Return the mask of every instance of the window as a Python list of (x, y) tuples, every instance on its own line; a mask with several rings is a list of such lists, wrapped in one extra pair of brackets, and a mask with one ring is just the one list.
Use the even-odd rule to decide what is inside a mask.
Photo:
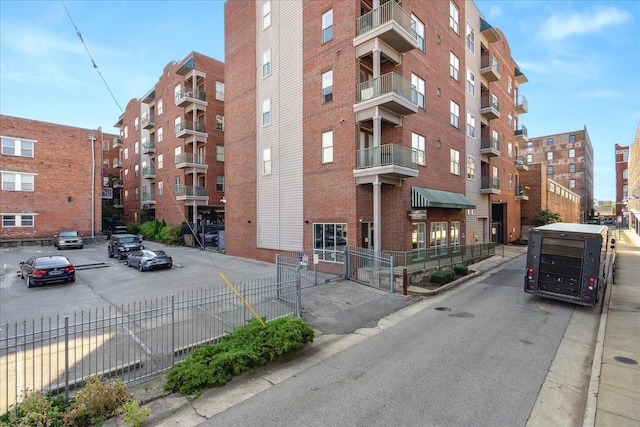
[[(426, 223), (412, 223), (412, 249), (415, 250), (426, 249)], [(425, 257), (424, 251), (415, 251), (413, 254), (413, 259), (424, 259)]]
[(509, 142), (508, 143), (508, 156), (509, 158), (513, 158), (513, 143)]
[(453, 252), (458, 252), (460, 249), (460, 222), (458, 221), (453, 221), (451, 222), (450, 231), (450, 246), (452, 246)]
[(546, 153), (546, 157), (548, 161), (549, 161), (553, 160), (554, 156), (553, 153), (554, 155), (553, 151), (549, 151)]
[(322, 15), (322, 43), (325, 43), (333, 39), (333, 10), (331, 9)]
[(157, 130), (157, 143), (162, 142), (163, 138), (163, 128), (161, 127), (160, 126)]
[(467, 92), (473, 96), (475, 96), (475, 76), (471, 70), (467, 69), (466, 72), (466, 88)]
[(492, 177), (498, 179), (499, 177), (499, 170), (497, 166), (492, 166)]
[(576, 187), (576, 183), (575, 179), (570, 179), (569, 182), (569, 188), (574, 188)]
[(263, 78), (271, 75), (271, 51), (269, 50), (263, 53), (263, 70), (262, 74)]
[(412, 14), (411, 17), (414, 21), (415, 25), (416, 34), (418, 42), (418, 49), (422, 50), (423, 52), (425, 49), (424, 38), (425, 28), (424, 23), (421, 22), (416, 16)]
[(419, 165), (426, 165), (425, 146), (425, 137), (416, 133), (412, 133), (412, 157), (413, 155), (412, 161)]
[(216, 161), (223, 162), (224, 162), (224, 146), (217, 145), (216, 148)]
[(162, 114), (163, 110), (163, 102), (162, 98), (159, 98), (157, 102), (157, 105), (156, 112), (158, 116)]
[(268, 28), (271, 24), (271, 2), (268, 0), (263, 3), (263, 30)]
[(267, 148), (263, 150), (263, 175), (270, 175), (271, 173), (271, 148)]
[(128, 202), (128, 198), (129, 192), (128, 190), (124, 190), (124, 202)]
[(450, 101), (450, 124), (455, 127), (459, 129), (460, 127), (459, 106), (458, 104), (453, 101)]
[(163, 190), (164, 184), (163, 186), (163, 181), (159, 181), (157, 187), (157, 195), (159, 196), (163, 195)]
[(175, 162), (178, 163), (179, 161), (178, 156), (181, 156), (182, 152), (182, 147), (180, 146), (178, 146), (174, 148), (174, 154)]
[(346, 246), (347, 232), (347, 224), (343, 223), (313, 223), (314, 254), (318, 255), (320, 260), (332, 262), (344, 263), (344, 246)]
[(466, 43), (467, 49), (472, 53), (476, 52), (475, 51), (475, 37), (474, 30), (468, 22), (466, 24)]
[(216, 176), (216, 191), (222, 192), (226, 191), (224, 189), (224, 176)]
[(333, 88), (333, 74), (332, 70), (322, 73), (322, 102), (327, 103), (332, 100)]
[(33, 227), (35, 214), (2, 214), (2, 227)]
[(217, 81), (216, 82), (216, 100), (224, 101), (224, 92), (225, 90), (224, 83)]
[(128, 125), (125, 125), (124, 130), (124, 138), (128, 138)]
[(507, 86), (507, 90), (508, 94), (512, 94), (513, 92), (513, 82), (511, 76), (508, 76)]
[(514, 186), (513, 175), (512, 173), (509, 173), (508, 180), (509, 178), (508, 185), (509, 190), (513, 190)]
[(575, 163), (571, 163), (570, 165), (569, 163), (569, 173), (575, 173), (576, 171), (576, 165)]
[(134, 130), (137, 132), (139, 129), (139, 117), (136, 116), (134, 119)]
[(508, 124), (509, 127), (513, 127), (513, 115), (511, 111), (509, 111), (508, 114), (507, 118)]
[(573, 143), (574, 141), (575, 143), (576, 139), (575, 135), (569, 135), (569, 142)]
[(568, 156), (570, 158), (575, 158), (576, 154), (576, 150), (574, 148), (570, 148), (572, 149), (569, 149)]
[(127, 148), (125, 148), (123, 153), (124, 159), (124, 160), (128, 160), (128, 155), (129, 149)]
[(412, 73), (411, 76), (411, 81), (412, 85), (416, 87), (417, 95), (417, 105), (422, 108), (425, 108), (425, 81), (416, 75)]
[(459, 72), (460, 62), (458, 57), (452, 52), (450, 52), (450, 76), (454, 78), (457, 81), (459, 81)]
[(623, 170), (623, 179), (628, 179), (628, 169), (624, 169), (626, 170)]
[(471, 156), (468, 156), (467, 161), (467, 178), (473, 180), (475, 179), (475, 169), (476, 167), (475, 162), (475, 158)]
[(157, 163), (158, 169), (162, 169), (163, 167), (163, 154), (159, 154), (157, 157)]
[(267, 99), (263, 101), (262, 121), (262, 125), (265, 126), (270, 125), (271, 121), (270, 100), (271, 99)]
[(468, 113), (467, 114), (467, 135), (471, 137), (475, 137), (475, 118), (472, 114)]
[(13, 191), (34, 191), (34, 178), (35, 174), (24, 173), (14, 172), (2, 172), (2, 190)]
[(456, 175), (460, 175), (460, 152), (454, 149), (450, 149), (450, 173)]
[(554, 183), (550, 183), (549, 187), (549, 191), (553, 193), (555, 190), (555, 185)]
[(134, 177), (138, 177), (139, 175), (139, 164), (135, 164), (134, 167)]
[(139, 200), (139, 187), (135, 187), (134, 190), (134, 200)]
[(28, 141), (10, 138), (2, 137), (1, 140), (1, 153), (4, 155), (8, 155), (26, 157), (34, 157), (34, 141)]
[(181, 187), (181, 177), (179, 176), (175, 176), (174, 180), (174, 184), (176, 189), (180, 187)]
[(533, 154), (527, 154), (527, 164), (532, 164), (533, 162)]
[(458, 8), (453, 1), (450, 1), (450, 26), (458, 35), (459, 31), (459, 12)]
[(533, 148), (533, 142), (531, 141), (527, 141), (526, 146), (527, 149), (529, 149)]
[(128, 181), (129, 170), (128, 168), (124, 170), (124, 177), (125, 181)]
[(322, 163), (328, 163), (333, 162), (333, 131), (329, 131), (322, 133)]
[(547, 175), (553, 175), (554, 170), (553, 166), (547, 166)]
[(219, 114), (217, 114), (216, 117), (216, 129), (222, 131), (224, 131), (224, 116)]
[(623, 160), (624, 162), (628, 162), (629, 156), (629, 152), (628, 150), (623, 153)]
[(134, 144), (134, 154), (139, 154), (139, 143), (137, 140)]
[(553, 138), (547, 138), (546, 143), (547, 146), (553, 145)]
[(448, 245), (447, 232), (447, 222), (431, 222), (430, 225), (430, 248), (436, 248), (445, 247)]

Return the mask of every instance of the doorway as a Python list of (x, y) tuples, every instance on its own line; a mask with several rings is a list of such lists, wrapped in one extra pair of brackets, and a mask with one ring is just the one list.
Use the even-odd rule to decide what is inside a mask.
[(362, 236), (361, 247), (365, 249), (374, 249), (374, 241), (373, 239), (374, 235), (373, 233), (374, 227), (372, 222), (361, 222), (361, 230)]

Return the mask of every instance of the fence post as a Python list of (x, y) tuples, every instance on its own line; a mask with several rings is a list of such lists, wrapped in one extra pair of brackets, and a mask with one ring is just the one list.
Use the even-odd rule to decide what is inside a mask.
[(299, 265), (297, 270), (296, 285), (296, 299), (295, 314), (297, 318), (300, 318), (301, 310), (301, 273), (302, 269)]
[(171, 353), (171, 365), (172, 367), (175, 363), (175, 296), (173, 293), (171, 296), (171, 349), (170, 347)]
[(348, 280), (350, 279), (349, 275), (350, 267), (349, 265), (350, 261), (349, 250), (349, 246), (345, 246), (344, 252), (345, 254), (344, 270), (343, 272), (344, 278)]
[(407, 296), (407, 269), (405, 265), (403, 268), (403, 283), (402, 287), (403, 291), (403, 295)]
[(65, 335), (64, 339), (65, 345), (64, 344), (65, 360), (65, 400), (69, 401), (69, 317), (65, 315), (64, 322), (64, 335)]
[(280, 263), (281, 262), (280, 258), (280, 254), (276, 254), (276, 282), (279, 283), (281, 282)]
[(393, 293), (394, 293), (395, 289), (394, 282), (394, 258), (392, 255), (390, 258), (390, 292)]

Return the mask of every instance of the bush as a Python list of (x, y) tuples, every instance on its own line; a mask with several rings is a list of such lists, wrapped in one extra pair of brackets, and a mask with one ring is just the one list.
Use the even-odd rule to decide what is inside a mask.
[(457, 266), (453, 268), (456, 275), (460, 275), (465, 276), (463, 275), (468, 275), (469, 271), (468, 267), (466, 266)]
[(127, 233), (134, 234), (139, 234), (140, 232), (140, 225), (137, 223), (127, 223), (126, 226)]
[(187, 359), (172, 367), (166, 375), (167, 381), (164, 388), (168, 391), (178, 391), (184, 394), (192, 394), (199, 393), (203, 388), (221, 386), (230, 381), (233, 377), (290, 352), (298, 351), (301, 345), (313, 341), (314, 335), (313, 329), (300, 319), (289, 316), (269, 321), (264, 327), (258, 320), (253, 319), (246, 325), (237, 328), (230, 334), (222, 338), (217, 344), (203, 345), (196, 349)]
[(140, 227), (140, 232), (143, 238), (147, 240), (154, 239), (158, 233), (161, 225), (160, 222), (154, 219), (155, 220), (144, 222)]
[(168, 225), (161, 228), (156, 239), (166, 244), (175, 245), (179, 245), (181, 241), (181, 225)]
[(448, 270), (444, 271), (437, 271), (432, 274), (430, 278), (430, 280), (436, 283), (443, 285), (452, 281), (455, 280), (455, 275), (454, 271)]
[(121, 380), (117, 380), (113, 383), (96, 376), (90, 378), (84, 386), (75, 396), (74, 400), (64, 413), (62, 418), (65, 424), (75, 426), (94, 425), (109, 418), (118, 414), (118, 408), (134, 399), (127, 389), (125, 384)]

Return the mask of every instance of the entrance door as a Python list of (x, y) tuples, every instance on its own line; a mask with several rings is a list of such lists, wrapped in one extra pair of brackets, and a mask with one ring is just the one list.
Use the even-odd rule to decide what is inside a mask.
[(361, 247), (365, 249), (373, 249), (374, 245), (373, 238), (373, 223), (369, 222), (361, 222), (362, 229), (361, 230), (362, 234), (362, 238)]

